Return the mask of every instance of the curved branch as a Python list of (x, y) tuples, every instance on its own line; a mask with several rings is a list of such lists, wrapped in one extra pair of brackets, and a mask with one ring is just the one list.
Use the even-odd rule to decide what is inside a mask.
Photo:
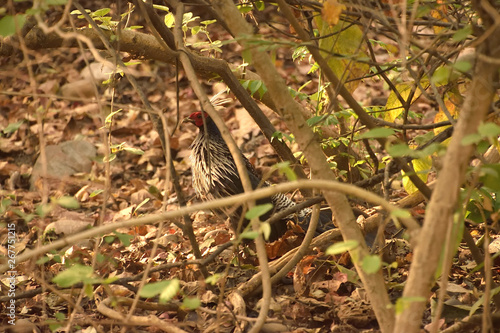
[[(356, 187), (351, 185), (328, 180), (300, 180), (292, 182), (285, 183), (256, 190), (249, 193), (245, 193), (213, 201), (205, 202), (185, 207), (182, 207), (177, 210), (163, 213), (129, 220), (118, 223), (104, 225), (69, 236), (32, 250), (28, 250), (18, 255), (16, 262), (20, 263), (48, 252), (67, 246), (71, 246), (81, 240), (101, 235), (123, 227), (129, 227), (154, 223), (164, 220), (169, 220), (197, 211), (214, 209), (227, 206), (238, 205), (249, 200), (257, 200), (271, 196), (278, 193), (285, 193), (292, 190), (298, 189), (317, 189), (342, 192), (348, 195), (354, 196), (381, 207), (389, 212), (392, 212), (399, 209), (379, 196), (371, 192)], [(404, 224), (410, 227), (418, 224), (412, 217), (400, 219)], [(8, 270), (8, 264), (0, 265), (0, 274)]]

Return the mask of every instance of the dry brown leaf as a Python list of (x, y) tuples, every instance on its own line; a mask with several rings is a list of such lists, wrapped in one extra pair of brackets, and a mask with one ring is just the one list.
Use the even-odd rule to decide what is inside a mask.
[(324, 2), (322, 12), (322, 16), (323, 20), (327, 22), (331, 26), (335, 25), (339, 22), (340, 16), (340, 15), (344, 9), (345, 11), (345, 5), (341, 4), (336, 0), (328, 0)]

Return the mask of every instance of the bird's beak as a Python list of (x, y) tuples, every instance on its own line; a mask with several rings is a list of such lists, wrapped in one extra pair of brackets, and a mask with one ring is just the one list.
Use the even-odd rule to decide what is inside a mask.
[(193, 123), (194, 125), (194, 120), (189, 117), (187, 117), (183, 119), (182, 123)]

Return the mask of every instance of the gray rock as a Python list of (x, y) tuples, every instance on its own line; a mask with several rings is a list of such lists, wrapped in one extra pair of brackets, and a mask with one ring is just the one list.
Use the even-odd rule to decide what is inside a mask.
[[(97, 150), (91, 143), (80, 140), (74, 140), (55, 145), (50, 145), (46, 147), (47, 167), (47, 177), (57, 179), (61, 179), (79, 172), (87, 173), (91, 171), (92, 163), (97, 154)], [(37, 179), (42, 175), (42, 166), (41, 157), (39, 156), (33, 168), (31, 179), (31, 184), (32, 188)]]

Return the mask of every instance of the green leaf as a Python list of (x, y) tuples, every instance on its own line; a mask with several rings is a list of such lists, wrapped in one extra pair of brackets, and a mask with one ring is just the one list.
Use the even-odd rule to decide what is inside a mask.
[(462, 138), (461, 143), (464, 147), (465, 146), (473, 144), (476, 144), (482, 140), (482, 136), (480, 134), (476, 133), (467, 135), (463, 138)]
[(382, 264), (381, 258), (377, 255), (368, 255), (363, 258), (363, 259), (361, 264), (362, 268), (367, 274), (371, 274), (375, 273), (381, 268)]
[(60, 206), (67, 209), (76, 209), (80, 208), (79, 202), (74, 197), (68, 196), (63, 196), (63, 197), (56, 199), (54, 202)]
[(432, 143), (422, 150), (415, 150), (414, 153), (414, 157), (420, 158), (429, 157), (434, 154), (437, 153), (439, 157), (441, 152), (444, 152), (446, 148), (442, 145), (439, 143)]
[(93, 297), (93, 286), (91, 284), (87, 283), (86, 285), (85, 283), (83, 290), (84, 288), (84, 294), (90, 299), (94, 298)]
[(489, 148), (490, 147), (490, 143), (486, 140), (482, 140), (477, 144), (476, 148), (477, 152), (482, 155), (482, 154), (486, 153), (486, 152)]
[(500, 164), (486, 164), (481, 167), (479, 180), (484, 184), (484, 186), (489, 188), (495, 191), (500, 191)]
[(256, 8), (259, 11), (263, 11), (265, 8), (265, 3), (263, 1), (259, 0), (257, 2), (256, 0), (254, 4)]
[(121, 109), (117, 109), (119, 110), (114, 111), (109, 114), (108, 115), (105, 120), (106, 125), (107, 124), (111, 123), (113, 117), (117, 114), (123, 110)]
[(137, 213), (137, 212), (140, 208), (141, 207), (145, 204), (150, 201), (150, 198), (147, 198), (143, 200), (134, 210), (134, 214)]
[(20, 120), (20, 121), (13, 123), (8, 124), (2, 131), (5, 134), (9, 134), (14, 132), (17, 131), (24, 122), (24, 120)]
[(424, 134), (420, 135), (418, 135), (413, 139), (416, 144), (418, 145), (422, 145), (431, 140), (435, 135), (433, 131), (429, 131)]
[(41, 204), (37, 206), (35, 210), (37, 215), (43, 218), (44, 217), (53, 210), (53, 206), (49, 204)]
[(148, 193), (149, 193), (159, 200), (163, 200), (163, 196), (161, 192), (156, 186), (152, 185), (148, 188)]
[(260, 80), (252, 80), (249, 85), (249, 89), (252, 97), (256, 92), (257, 92), (262, 85), (264, 83)]
[(144, 27), (140, 25), (132, 25), (128, 27), (127, 26), (126, 30), (132, 30), (141, 29)]
[(66, 315), (65, 314), (60, 312), (56, 312), (54, 315), (54, 316), (58, 321), (62, 321), (66, 319)]
[(40, 257), (36, 262), (37, 265), (42, 265), (50, 261), (50, 258), (47, 256), (42, 256), (44, 257)]
[(24, 24), (26, 19), (26, 15), (18, 14), (14, 16), (8, 15), (0, 19), (0, 35), (4, 37), (10, 36), (15, 34), (16, 30), (15, 31), (16, 22), (19, 29), (21, 29), (22, 28)]
[(207, 277), (205, 280), (205, 282), (209, 284), (214, 285), (219, 281), (219, 279), (223, 277), (223, 275), (219, 273), (216, 273), (212, 275)]
[(170, 11), (169, 7), (155, 4), (153, 4), (153, 6), (155, 9), (159, 9), (168, 13), (169, 11), (170, 13)]
[(332, 245), (327, 248), (326, 253), (328, 255), (334, 255), (344, 253), (344, 252), (352, 250), (359, 246), (358, 242), (354, 240), (348, 240), (350, 241), (339, 242)]
[(290, 166), (290, 162), (289, 161), (285, 161), (283, 162), (277, 163), (276, 166), (280, 174), (284, 174), (287, 178), (289, 181), (293, 181), (297, 180), (297, 176), (293, 170)]
[(180, 288), (180, 284), (179, 280), (175, 278), (175, 279), (145, 284), (139, 293), (139, 296), (145, 298), (150, 298), (160, 294), (160, 303), (164, 303), (173, 298), (179, 292)]
[(248, 89), (248, 86), (250, 82), (250, 80), (240, 80), (240, 82), (241, 86), (245, 89)]
[(411, 305), (412, 302), (424, 302), (427, 300), (423, 297), (402, 297), (396, 300), (395, 309), (396, 314), (400, 314)]
[(106, 255), (99, 253), (97, 253), (97, 258), (96, 256), (97, 262), (98, 263), (104, 263), (108, 260), (107, 259)]
[(414, 151), (414, 150), (410, 148), (407, 144), (403, 143), (399, 143), (399, 144), (390, 145), (387, 149), (387, 153), (388, 152), (390, 156), (395, 157), (411, 156)]
[(126, 143), (127, 142), (122, 142), (118, 144), (114, 144), (110, 145), (110, 149), (113, 151), (119, 151), (123, 150)]
[(129, 152), (133, 154), (140, 155), (144, 155), (145, 152), (142, 150), (137, 148), (127, 147), (123, 147), (123, 150)]
[(48, 326), (51, 332), (54, 332), (58, 330), (58, 328), (62, 327), (63, 325), (58, 323), (54, 323), (54, 321), (51, 321), (47, 320)]
[(385, 138), (392, 135), (397, 132), (393, 129), (380, 127), (381, 128), (376, 128), (372, 129), (367, 132), (363, 133), (356, 138), (359, 140), (364, 139), (381, 138)]
[(500, 133), (500, 126), (496, 125), (495, 123), (489, 122), (487, 123), (483, 123), (479, 125), (478, 130), (479, 134), (487, 138), (497, 137)]
[(159, 294), (163, 289), (168, 287), (171, 283), (171, 280), (164, 280), (166, 281), (162, 281), (145, 284), (143, 288), (139, 291), (139, 296), (145, 298), (150, 298), (155, 296)]
[(102, 281), (103, 284), (110, 284), (114, 282), (120, 278), (116, 276), (114, 277), (109, 277), (103, 280)]
[[(82, 14), (80, 10), (74, 10), (70, 12), (70, 14), (75, 15), (80, 15)], [(84, 10), (88, 13), (92, 12), (90, 11), (92, 10), (86, 9)]]
[(0, 215), (2, 215), (7, 211), (8, 207), (12, 204), (12, 200), (9, 198), (5, 198), (0, 201)]
[(196, 16), (193, 16), (193, 13), (191, 12), (186, 12), (188, 13), (184, 13), (183, 18), (183, 25), (185, 25), (189, 23), (194, 21), (200, 17)]
[[(143, 63), (140, 61), (130, 61), (128, 62), (124, 62), (124, 65), (127, 66), (138, 65)], [(123, 75), (123, 71), (119, 71), (121, 72), (119, 73)], [(141, 26), (138, 27), (141, 28)]]
[(169, 285), (163, 289), (159, 296), (159, 304), (163, 304), (172, 299), (180, 290), (180, 283), (179, 279), (173, 279)]
[(165, 16), (164, 20), (165, 24), (167, 27), (168, 28), (172, 28), (174, 26), (175, 22), (175, 15), (174, 17), (173, 13), (170, 12)]
[(55, 283), (60, 287), (65, 288), (69, 287), (81, 282), (88, 282), (92, 280), (93, 272), (92, 267), (88, 266), (84, 266), (79, 264), (75, 264), (75, 265), (60, 273), (55, 276), (52, 280)]
[(133, 240), (133, 236), (128, 234), (116, 232), (117, 231), (113, 232), (120, 241), (124, 246), (129, 246), (131, 242), (130, 241), (132, 238)]
[(218, 21), (215, 19), (212, 20), (209, 20), (201, 21), (200, 24), (207, 26), (216, 22)]
[(240, 5), (237, 5), (238, 9), (241, 14), (245, 14), (251, 11), (254, 8), (250, 5), (244, 4)]
[(107, 244), (111, 244), (115, 239), (115, 236), (106, 236), (105, 235), (104, 240)]
[(196, 297), (187, 297), (183, 299), (182, 307), (186, 309), (192, 310), (196, 310), (201, 304), (201, 300)]
[(246, 231), (242, 233), (241, 233), (239, 237), (242, 239), (248, 239), (253, 240), (257, 238), (259, 234), (257, 231)]
[(258, 90), (259, 96), (261, 98), (266, 94), (268, 90), (265, 84), (262, 84)]
[(96, 190), (91, 193), (89, 197), (91, 198), (96, 196), (105, 191), (101, 189), (97, 190)]
[(311, 67), (308, 72), (307, 74), (311, 74), (316, 72), (319, 68), (319, 65), (316, 61)]
[(390, 212), (391, 217), (398, 218), (407, 218), (411, 217), (411, 213), (408, 210), (404, 209), (396, 209), (396, 210)]
[(273, 209), (273, 205), (270, 203), (266, 203), (268, 204), (258, 205), (254, 206), (252, 209), (248, 210), (246, 214), (245, 213), (245, 218), (251, 220), (251, 219), (259, 217), (263, 215), (272, 209)]
[(453, 68), (461, 72), (465, 73), (471, 70), (472, 66), (471, 62), (466, 60), (462, 60), (458, 61), (453, 64)]
[(467, 26), (461, 29), (457, 30), (453, 36), (452, 35), (452, 40), (455, 42), (459, 42), (464, 40), (470, 36), (471, 36), (472, 32), (472, 27), (469, 25), (467, 25)]
[[(296, 59), (302, 60), (309, 52), (306, 46), (298, 46), (293, 50), (292, 59), (294, 61), (298, 60)], [(311, 80), (308, 81), (308, 82), (300, 87), (299, 90), (300, 92), (304, 87), (305, 85), (311, 82)]]
[(116, 160), (116, 154), (114, 153), (110, 153), (107, 159), (106, 157), (103, 158), (103, 162), (110, 162), (114, 160), (115, 158)]
[(312, 126), (316, 125), (325, 118), (323, 116), (317, 115), (318, 116), (314, 116), (306, 120), (307, 125), (311, 127)]
[(95, 11), (92, 15), (92, 17), (102, 17), (108, 14), (111, 10), (110, 8), (103, 8)]
[(430, 81), (436, 84), (443, 85), (448, 83), (450, 77), (451, 71), (450, 67), (446, 65), (445, 65), (436, 69), (433, 74)]
[(200, 26), (196, 26), (191, 28), (191, 33), (192, 35), (196, 35), (197, 33), (201, 31), (201, 27)]

